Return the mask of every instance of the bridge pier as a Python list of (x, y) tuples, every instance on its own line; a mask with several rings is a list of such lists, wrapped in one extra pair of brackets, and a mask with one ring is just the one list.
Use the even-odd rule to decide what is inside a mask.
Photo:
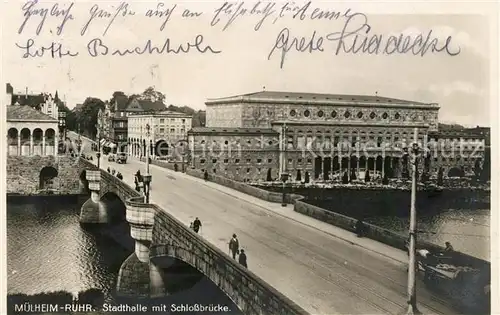
[(89, 183), (89, 190), (91, 191), (91, 195), (90, 199), (85, 202), (82, 206), (80, 214), (80, 223), (87, 224), (97, 224), (108, 223), (109, 220), (106, 206), (100, 199), (99, 195), (100, 189), (100, 184), (101, 176), (100, 171), (92, 171), (88, 170), (86, 173), (86, 178)]
[(143, 203), (144, 197), (136, 197), (127, 203), (127, 220), (130, 225), (132, 238), (135, 240), (135, 251), (123, 262), (119, 272), (116, 291), (118, 296), (123, 297), (135, 298), (158, 297), (164, 296), (166, 292), (163, 273), (161, 269), (154, 265), (150, 260), (150, 248), (152, 241), (152, 233), (154, 222), (154, 210), (147, 204)]

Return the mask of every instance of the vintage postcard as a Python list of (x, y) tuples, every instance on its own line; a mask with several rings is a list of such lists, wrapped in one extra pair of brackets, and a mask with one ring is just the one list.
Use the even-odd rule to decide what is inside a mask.
[(28, 1), (8, 1), (2, 4), (2, 127), (5, 134), (2, 158), (5, 169), (5, 218), (2, 223), (5, 290), (3, 314), (164, 314), (177, 313), (192, 314), (488, 314), (498, 312), (497, 262), (498, 214), (496, 170), (498, 158), (498, 6), (495, 2), (437, 2), (233, 1)]

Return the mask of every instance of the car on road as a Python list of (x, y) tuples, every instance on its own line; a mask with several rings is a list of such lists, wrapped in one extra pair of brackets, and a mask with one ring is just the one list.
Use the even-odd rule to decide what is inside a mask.
[(114, 162), (115, 160), (115, 158), (113, 154), (110, 154), (108, 157), (108, 161), (110, 162)]
[(117, 154), (116, 158), (116, 162), (120, 164), (126, 164), (127, 158), (127, 154), (125, 152), (121, 152)]

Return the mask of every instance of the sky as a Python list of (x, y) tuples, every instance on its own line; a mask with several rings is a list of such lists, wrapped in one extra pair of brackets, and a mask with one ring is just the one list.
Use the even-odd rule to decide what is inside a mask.
[[(245, 13), (238, 16), (226, 30), (221, 30), (232, 15), (221, 13), (217, 24), (211, 25), (217, 8), (223, 7), (224, 2), (179, 1), (163, 30), (159, 30), (166, 16), (145, 16), (149, 9), (157, 9), (159, 1), (129, 1), (125, 17), (123, 7), (104, 35), (104, 31), (111, 21), (104, 11), (114, 14), (120, 6), (120, 2), (98, 1), (100, 13), (92, 2), (78, 2), (72, 6), (62, 32), (58, 34), (58, 26), (64, 21), (64, 11), (58, 16), (47, 16), (38, 35), (36, 31), (42, 20), (43, 8), (53, 12), (70, 7), (71, 2), (60, 2), (56, 11), (53, 2), (31, 3), (12, 1), (2, 9), (9, 14), (3, 18), (2, 51), (2, 81), (11, 83), (15, 91), (52, 92), (57, 90), (70, 109), (90, 96), (108, 100), (114, 91), (122, 91), (127, 94), (140, 93), (150, 85), (165, 94), (167, 104), (186, 105), (196, 109), (205, 109), (204, 102), (209, 99), (265, 90), (341, 94), (376, 95), (425, 102), (434, 102), (440, 105), (440, 121), (458, 123), (470, 126), (490, 126), (491, 108), (498, 105), (497, 88), (498, 82), (491, 79), (498, 66), (491, 56), (496, 47), (493, 14), (497, 10), (494, 4), (457, 4), (430, 2), (398, 4), (394, 2), (314, 2), (304, 11), (306, 19), (293, 18), (289, 12), (277, 19), (284, 2), (277, 2), (259, 29), (255, 30), (256, 25), (263, 15)], [(453, 56), (445, 52), (428, 52), (424, 55), (402, 54), (335, 53), (339, 42), (328, 39), (329, 34), (357, 28), (364, 15), (371, 29), (368, 35), (381, 34), (385, 44), (390, 35), (404, 35), (414, 39), (421, 33), (425, 38), (430, 30), (441, 47), (451, 35), (449, 50), (453, 53), (460, 49), (460, 54)], [(221, 53), (200, 53), (193, 47), (185, 54), (154, 54), (111, 56), (111, 51), (143, 47), (148, 40), (161, 47), (168, 37), (172, 48), (195, 42), (198, 35), (203, 36), (202, 48), (208, 46)], [(31, 39), (33, 43), (28, 53), (55, 43), (79, 56), (52, 57), (49, 50), (43, 56), (25, 58), (27, 42)], [(315, 8), (340, 12), (338, 19), (310, 19)], [(279, 33), (288, 28), (288, 50), (282, 69), (280, 65), (283, 43), (279, 39)], [(92, 57), (87, 48), (88, 43), (102, 43), (97, 46), (100, 52), (108, 47), (108, 55)], [(312, 46), (318, 48), (318, 38), (322, 38), (321, 51), (305, 47), (315, 33)], [(185, 9), (202, 14), (198, 17), (181, 17)], [(91, 17), (91, 11), (96, 15), (82, 36), (81, 30)], [(252, 9), (256, 2), (241, 2), (241, 8)], [(26, 18), (25, 12), (31, 13), (20, 34), (19, 29)], [(169, 1), (161, 9), (170, 8), (177, 3)], [(303, 53), (297, 50), (303, 37)], [(258, 8), (262, 10), (268, 2), (262, 2)], [(297, 6), (303, 7), (306, 2), (297, 2)], [(268, 58), (274, 46), (274, 53)]]

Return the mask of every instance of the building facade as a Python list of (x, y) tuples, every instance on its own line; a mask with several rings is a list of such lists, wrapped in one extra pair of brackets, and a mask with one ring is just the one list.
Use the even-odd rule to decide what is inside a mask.
[(58, 144), (59, 140), (58, 131), (58, 120), (42, 113), (28, 106), (15, 105), (7, 106), (7, 144), (8, 148), (7, 153), (10, 156), (56, 156), (58, 153)]
[(247, 181), (257, 178), (262, 178), (268, 180), (276, 179), (279, 166), (279, 142), (278, 144), (279, 133), (271, 128), (249, 128), (195, 127), (188, 132), (188, 141), (190, 156), (190, 165), (195, 168), (215, 174), (219, 174), (232, 179)]
[(100, 111), (98, 121), (98, 127), (102, 133), (102, 145), (110, 148), (112, 152), (128, 152), (128, 119), (130, 115), (141, 113), (162, 111), (166, 109), (165, 105), (161, 101), (141, 100), (137, 98), (130, 98), (124, 95), (118, 95), (112, 104), (108, 102), (104, 110)]
[[(191, 133), (193, 155), (202, 142), (221, 141), (223, 130), (231, 130), (225, 137), (233, 140), (236, 130), (248, 128), (260, 128), (274, 131), (275, 155), (279, 155), (278, 164), (273, 165), (270, 178), (276, 179), (282, 173), (289, 173), (294, 180), (301, 180), (307, 177), (318, 180), (336, 179), (347, 174), (349, 179), (364, 179), (368, 171), (370, 178), (393, 177), (407, 177), (409, 173), (408, 148), (413, 141), (415, 132), (421, 148), (426, 150), (424, 159), (420, 159), (421, 168), (430, 174), (435, 173), (442, 167), (446, 176), (452, 168), (469, 169), (484, 156), (484, 140), (479, 136), (449, 138), (438, 131), (438, 118), (439, 106), (434, 103), (422, 103), (376, 96), (313, 94), (263, 91), (255, 93), (207, 101), (207, 130), (194, 129)], [(241, 180), (268, 180), (268, 175), (251, 170), (248, 177), (240, 173), (234, 173), (229, 176)], [(253, 150), (251, 160), (265, 160), (269, 152)], [(195, 160), (193, 166), (199, 169), (213, 169), (212, 165), (202, 164)], [(206, 132), (211, 128), (217, 131), (211, 136)], [(467, 146), (467, 150), (460, 151), (460, 145)], [(204, 161), (210, 161), (214, 158), (208, 157)]]
[[(136, 157), (142, 157), (146, 156), (146, 149), (149, 148), (151, 158), (156, 159), (168, 159), (169, 157), (176, 158), (181, 155), (186, 151), (187, 133), (192, 125), (192, 116), (182, 113), (170, 111), (159, 111), (157, 112), (145, 112), (132, 114), (128, 116), (128, 132), (129, 154)], [(148, 135), (147, 124), (150, 127)]]
[(65, 104), (59, 98), (57, 90), (54, 95), (47, 93), (42, 93), (38, 94), (28, 93), (27, 88), (25, 93), (14, 93), (13, 87), (9, 84), (7, 84), (6, 91), (6, 98), (5, 102), (9, 105), (26, 105), (30, 106), (35, 109), (40, 111), (46, 115), (55, 119), (58, 119), (58, 114), (59, 104)]

